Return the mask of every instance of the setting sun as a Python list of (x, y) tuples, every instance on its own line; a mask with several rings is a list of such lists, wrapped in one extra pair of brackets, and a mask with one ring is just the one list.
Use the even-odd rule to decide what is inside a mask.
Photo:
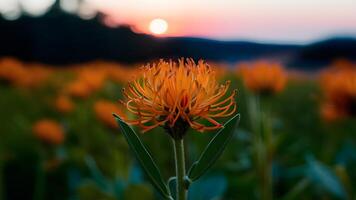
[(168, 27), (168, 23), (165, 20), (161, 19), (155, 19), (151, 21), (149, 26), (149, 30), (154, 34), (163, 34), (167, 31)]

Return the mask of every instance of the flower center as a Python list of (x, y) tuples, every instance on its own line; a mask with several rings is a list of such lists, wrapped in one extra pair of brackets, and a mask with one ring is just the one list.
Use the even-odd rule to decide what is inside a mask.
[(356, 115), (356, 97), (354, 97), (350, 99), (349, 105), (348, 107), (349, 111), (349, 115), (353, 117), (355, 117)]
[(180, 102), (180, 106), (183, 108), (185, 108), (188, 104), (188, 95), (186, 94), (184, 94)]
[(173, 127), (170, 126), (169, 123), (166, 123), (164, 126), (164, 128), (171, 137), (176, 140), (182, 139), (183, 137), (186, 133), (189, 127), (189, 123), (187, 122), (183, 119), (179, 117)]

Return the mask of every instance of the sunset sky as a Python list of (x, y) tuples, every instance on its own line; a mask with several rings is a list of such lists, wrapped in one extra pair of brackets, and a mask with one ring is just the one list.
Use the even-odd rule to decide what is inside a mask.
[[(80, 12), (88, 15), (92, 12), (97, 11), (103, 12), (109, 15), (108, 21), (118, 23), (128, 24), (134, 26), (136, 31), (150, 33), (149, 28), (150, 22), (157, 18), (164, 19), (168, 24), (168, 31), (162, 36), (199, 36), (217, 39), (228, 40), (241, 39), (255, 40), (265, 42), (285, 42), (304, 43), (337, 35), (342, 36), (356, 36), (356, 0), (270, 0), (266, 1), (256, 0), (125, 0), (85, 0), (81, 7)], [(10, 1), (26, 2), (27, 9), (37, 9), (37, 12), (43, 11), (46, 6), (52, 4), (55, 0), (0, 0), (0, 9), (5, 6), (9, 7)], [(62, 4), (68, 9), (75, 9), (75, 5), (76, 0), (62, 0)]]

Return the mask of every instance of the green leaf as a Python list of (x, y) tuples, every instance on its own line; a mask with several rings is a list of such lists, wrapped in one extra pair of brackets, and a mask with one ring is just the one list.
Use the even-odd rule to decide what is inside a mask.
[(144, 170), (150, 179), (155, 188), (159, 191), (162, 196), (168, 199), (170, 199), (171, 198), (169, 190), (162, 178), (161, 174), (151, 155), (136, 133), (135, 133), (133, 129), (123, 121), (115, 114), (114, 115), (114, 116), (120, 127), (124, 136), (128, 143), (131, 149), (134, 153), (142, 166)]
[(307, 164), (306, 175), (312, 180), (315, 185), (320, 186), (329, 192), (341, 199), (347, 199), (347, 196), (346, 191), (343, 186), (340, 180), (337, 176), (329, 167), (322, 163), (316, 160), (311, 156), (307, 156)]
[(101, 190), (107, 193), (113, 194), (111, 193), (113, 192), (112, 183), (108, 180), (107, 180), (101, 172), (96, 163), (94, 159), (90, 156), (86, 156), (85, 158), (85, 162), (88, 167), (94, 181)]
[(174, 199), (176, 199), (176, 191), (175, 193), (176, 189), (177, 179), (176, 177), (171, 177), (167, 182), (167, 184), (171, 192), (173, 200)]
[(193, 164), (188, 173), (188, 176), (191, 181), (195, 181), (196, 180), (206, 173), (209, 168), (214, 164), (221, 155), (229, 141), (230, 141), (233, 135), (235, 129), (240, 119), (240, 114), (237, 114), (224, 124), (224, 128), (218, 131), (218, 132), (210, 142), (197, 161)]

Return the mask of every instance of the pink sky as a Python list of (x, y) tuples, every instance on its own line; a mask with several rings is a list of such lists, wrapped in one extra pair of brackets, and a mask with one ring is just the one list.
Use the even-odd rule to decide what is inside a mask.
[[(265, 42), (290, 42), (305, 43), (337, 35), (356, 36), (356, 0), (79, 0), (83, 2), (81, 8), (77, 7), (77, 12), (82, 12), (82, 16), (89, 18), (93, 12), (99, 11), (105, 13), (118, 23), (128, 24), (134, 26), (138, 32), (150, 33), (148, 29), (150, 21), (156, 18), (161, 18), (167, 21), (169, 25), (168, 32), (163, 36), (194, 36), (205, 37), (224, 40), (242, 39), (255, 40)], [(43, 13), (56, 0), (0, 0), (0, 13), (5, 13), (12, 10), (11, 15), (3, 15), (15, 20), (19, 13), (13, 10), (20, 5), (29, 13), (36, 15)], [(69, 9), (75, 9), (77, 0), (60, 0), (61, 4), (65, 3)]]
[(307, 42), (335, 35), (347, 35), (356, 36), (356, 0), (270, 0), (266, 1), (256, 0), (131, 0), (127, 1), (113, 0), (90, 0), (98, 9), (107, 13), (120, 22), (134, 25), (140, 32), (149, 32), (148, 27), (150, 21), (155, 18), (160, 18), (164, 19), (168, 22), (169, 26), (166, 36), (200, 36), (225, 40), (236, 39), (248, 39), (264, 41), (291, 42)]

